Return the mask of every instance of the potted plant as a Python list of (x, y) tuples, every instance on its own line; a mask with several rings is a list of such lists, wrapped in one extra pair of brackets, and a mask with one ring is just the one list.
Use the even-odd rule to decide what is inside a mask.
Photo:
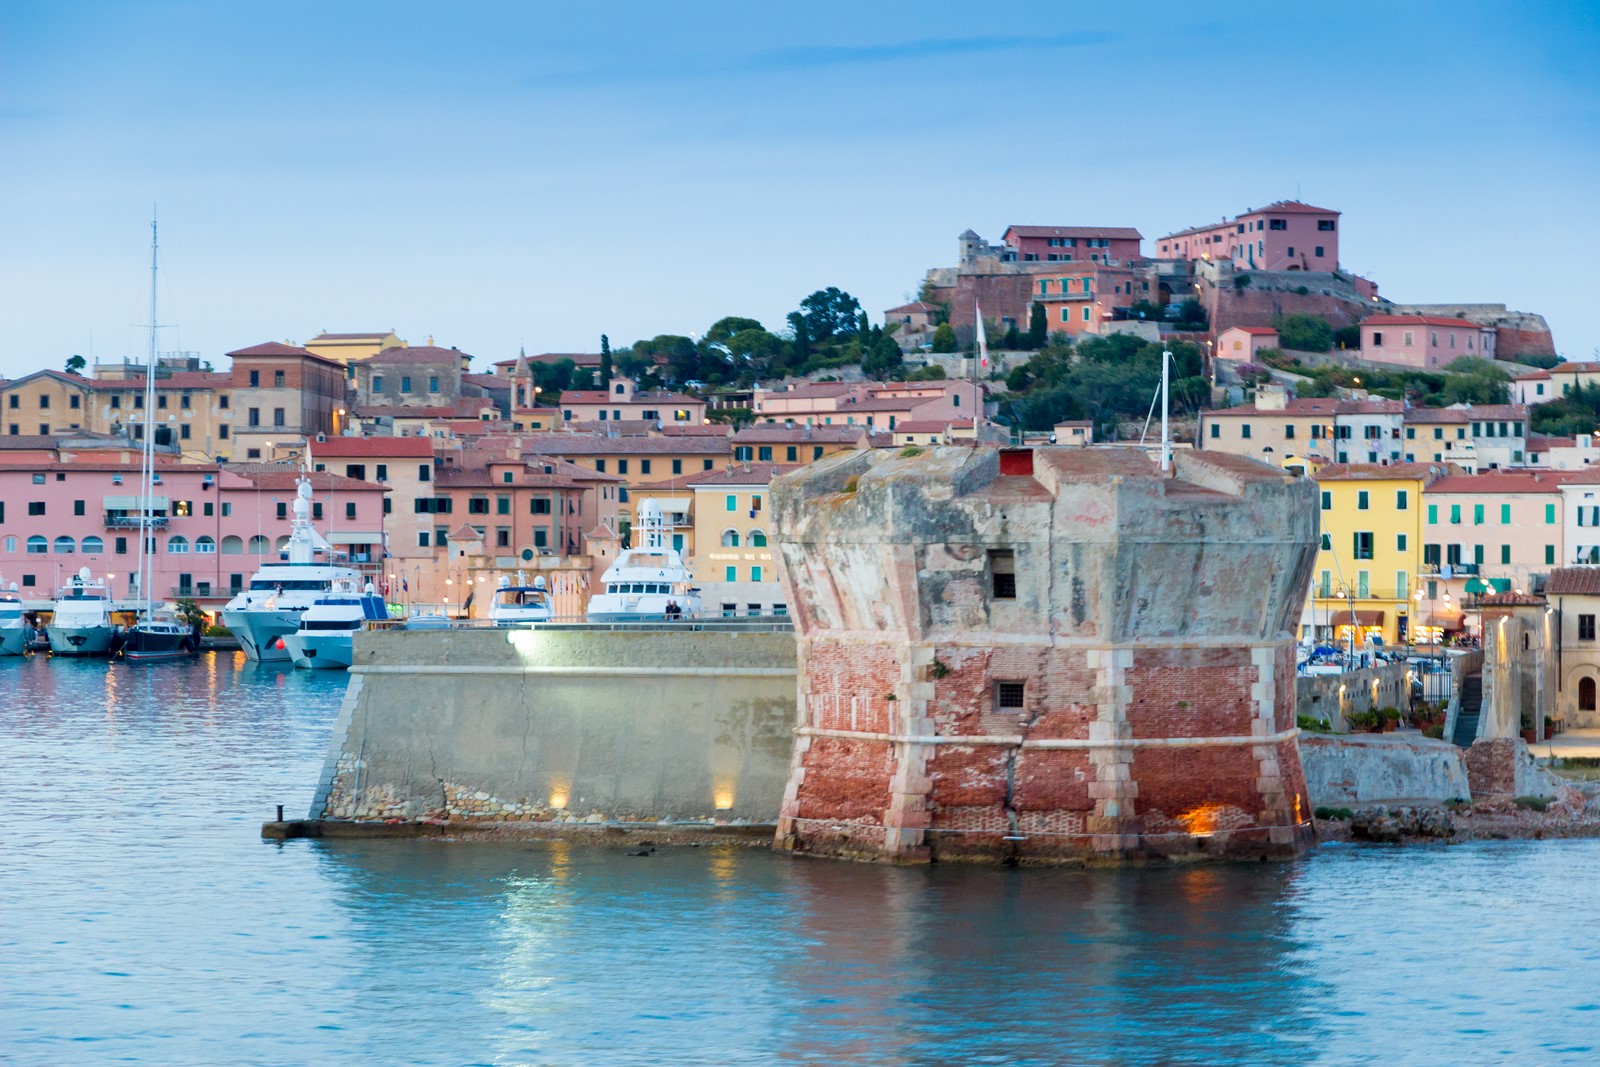
[(1521, 734), (1525, 743), (1531, 744), (1535, 741), (1533, 720), (1529, 714), (1525, 712), (1521, 716)]
[(1557, 722), (1553, 717), (1547, 716), (1544, 718), (1545, 730), (1545, 736), (1549, 738), (1558, 732)]
[(1392, 706), (1387, 706), (1379, 710), (1378, 714), (1380, 719), (1382, 732), (1387, 733), (1394, 732), (1398, 727), (1401, 716), (1399, 709)]

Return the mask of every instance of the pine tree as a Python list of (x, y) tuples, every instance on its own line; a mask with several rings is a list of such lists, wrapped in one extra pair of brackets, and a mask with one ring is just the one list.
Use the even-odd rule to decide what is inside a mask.
[(1044, 347), (1048, 339), (1048, 321), (1045, 309), (1041, 303), (1032, 303), (1027, 341), (1028, 348), (1036, 350)]
[(609, 391), (613, 375), (613, 361), (608, 336), (601, 334), (601, 355), (599, 371), (600, 375), (600, 385), (601, 389)]

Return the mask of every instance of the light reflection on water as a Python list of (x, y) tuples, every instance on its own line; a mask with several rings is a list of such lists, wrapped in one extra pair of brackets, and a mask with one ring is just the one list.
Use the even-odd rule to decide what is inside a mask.
[(252, 667), (238, 657), (207, 656), (195, 663), (129, 667), (63, 660), (0, 661), (0, 955), (0, 1063), (268, 1063), (1007, 1063), (1593, 1062), (1600, 1013), (1600, 956), (1587, 936), (1589, 887), (1600, 880), (1600, 842), (1501, 842), (1433, 849), (1327, 848), (1302, 864), (1121, 871), (902, 869), (791, 859), (753, 850), (663, 849), (648, 857), (562, 843), (260, 842), (257, 829), (277, 802), (298, 815), (309, 803), (344, 683), (340, 675)]

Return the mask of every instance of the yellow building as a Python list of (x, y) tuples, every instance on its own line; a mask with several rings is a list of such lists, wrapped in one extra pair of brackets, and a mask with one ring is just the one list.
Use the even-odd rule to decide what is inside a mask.
[[(0, 384), (0, 432), (7, 436), (47, 435), (86, 431), (127, 436), (142, 441), (146, 416), (143, 367), (130, 365), (131, 371), (119, 365), (116, 373), (92, 379), (48, 369)], [(163, 371), (157, 374), (154, 417), (158, 443), (176, 445), (186, 461), (209, 462), (215, 454), (228, 452), (230, 378), (227, 374), (193, 370)]]
[(1354, 635), (1358, 644), (1371, 637), (1393, 646), (1425, 641), (1428, 636), (1417, 631), (1414, 598), (1423, 555), (1424, 517), (1423, 491), (1435, 481), (1457, 470), (1445, 465), (1415, 464), (1339, 464), (1322, 467), (1315, 476), (1320, 488), (1321, 543), (1315, 566), (1311, 594), (1311, 624), (1318, 639), (1344, 642)]
[(405, 347), (406, 343), (393, 330), (381, 333), (329, 333), (325, 331), (301, 346), (316, 355), (347, 365), (354, 361), (366, 359), (387, 348), (396, 347)]
[(684, 539), (682, 551), (701, 591), (702, 610), (709, 615), (738, 616), (787, 615), (786, 599), (777, 575), (776, 556), (771, 546), (771, 519), (767, 504), (768, 486), (773, 478), (795, 467), (787, 464), (749, 463), (686, 476), (640, 490), (638, 497), (670, 499), (678, 489), (692, 492), (692, 537)]

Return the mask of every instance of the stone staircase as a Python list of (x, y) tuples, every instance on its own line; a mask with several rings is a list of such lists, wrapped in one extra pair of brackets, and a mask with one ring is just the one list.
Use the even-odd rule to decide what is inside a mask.
[(1463, 687), (1452, 740), (1458, 747), (1469, 748), (1477, 737), (1481, 712), (1482, 696), (1482, 674), (1468, 674), (1463, 680)]

